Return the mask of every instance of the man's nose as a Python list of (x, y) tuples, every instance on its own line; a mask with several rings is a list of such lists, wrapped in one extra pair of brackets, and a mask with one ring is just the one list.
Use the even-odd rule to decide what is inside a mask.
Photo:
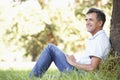
[(89, 20), (86, 20), (86, 25), (87, 25), (91, 22)]

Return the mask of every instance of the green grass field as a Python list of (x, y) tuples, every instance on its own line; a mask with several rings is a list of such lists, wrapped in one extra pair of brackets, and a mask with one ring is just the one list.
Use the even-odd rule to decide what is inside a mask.
[(87, 72), (83, 74), (84, 73), (79, 73), (75, 71), (74, 71), (71, 73), (61, 73), (57, 70), (56, 69), (54, 70), (49, 69), (44, 75), (42, 78), (36, 78), (34, 77), (30, 78), (28, 77), (29, 75), (30, 70), (16, 70), (12, 69), (2, 70), (1, 68), (0, 73), (0, 80), (120, 80), (120, 64), (118, 64), (112, 65), (114, 64), (113, 62), (114, 58), (110, 58), (112, 59), (109, 59), (106, 63), (102, 65), (98, 71), (92, 72)]
[(76, 72), (70, 73), (61, 73), (55, 70), (51, 71), (53, 70), (46, 72), (48, 73), (44, 73), (46, 74), (41, 78), (36, 78), (34, 77), (30, 78), (28, 77), (29, 73), (29, 71), (24, 71), (10, 70), (0, 70), (0, 80), (118, 80), (116, 75), (113, 71), (112, 73), (108, 71), (109, 72), (99, 72), (101, 71), (97, 72), (88, 72), (85, 74), (81, 74)]

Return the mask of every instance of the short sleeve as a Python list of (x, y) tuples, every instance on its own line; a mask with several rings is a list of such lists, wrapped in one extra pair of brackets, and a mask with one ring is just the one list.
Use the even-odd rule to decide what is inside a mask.
[(101, 59), (102, 59), (103, 56), (105, 51), (105, 47), (101, 44), (99, 43), (97, 43), (93, 45), (91, 50), (89, 51), (90, 55), (89, 54), (90, 57), (93, 56), (97, 57)]
[(90, 48), (91, 48), (89, 52), (90, 56), (89, 54), (90, 57), (93, 56), (97, 57), (103, 60), (104, 59), (106, 58), (110, 50), (110, 45), (109, 41), (103, 38), (104, 39), (97, 39), (96, 41), (92, 42), (92, 44)]

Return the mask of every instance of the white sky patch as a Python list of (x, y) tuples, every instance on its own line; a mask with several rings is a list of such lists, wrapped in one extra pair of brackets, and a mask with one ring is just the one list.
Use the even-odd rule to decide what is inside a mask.
[(57, 8), (65, 8), (69, 6), (73, 6), (74, 8), (74, 0), (51, 0), (50, 5), (50, 7), (54, 9)]

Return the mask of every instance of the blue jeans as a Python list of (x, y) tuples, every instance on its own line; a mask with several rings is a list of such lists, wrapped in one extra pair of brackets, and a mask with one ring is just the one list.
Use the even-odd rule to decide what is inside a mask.
[(30, 73), (30, 75), (28, 76), (33, 77), (31, 76), (39, 77), (43, 75), (47, 70), (52, 62), (53, 61), (61, 73), (62, 72), (67, 72), (65, 71), (71, 72), (72, 71), (74, 67), (67, 62), (64, 52), (63, 52), (54, 45), (52, 44), (48, 44), (47, 46), (42, 52), (39, 58), (34, 67)]

